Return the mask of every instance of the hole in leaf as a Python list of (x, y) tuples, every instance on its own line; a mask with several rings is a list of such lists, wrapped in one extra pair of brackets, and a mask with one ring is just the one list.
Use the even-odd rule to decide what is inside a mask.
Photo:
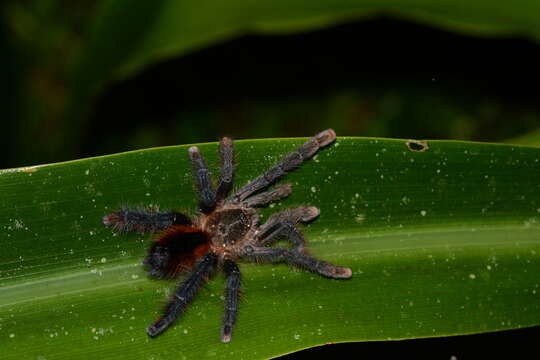
[(429, 147), (427, 141), (415, 140), (408, 140), (406, 143), (407, 148), (411, 151), (416, 152), (423, 152), (429, 149)]

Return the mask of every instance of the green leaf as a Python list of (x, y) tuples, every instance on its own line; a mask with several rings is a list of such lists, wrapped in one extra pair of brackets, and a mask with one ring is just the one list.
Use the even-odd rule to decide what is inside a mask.
[[(226, 40), (248, 34), (283, 34), (314, 30), (324, 27), (365, 18), (383, 15), (397, 17), (434, 25), (472, 35), (495, 36), (524, 35), (536, 40), (540, 39), (539, 2), (530, 0), (518, 0), (511, 3), (507, 2), (479, 1), (469, 2), (465, 8), (463, 3), (450, 0), (433, 1), (417, 0), (400, 1), (392, 0), (332, 0), (260, 0), (256, 2), (245, 0), (202, 0), (190, 1), (158, 0), (150, 2), (136, 2), (125, 0), (103, 1), (95, 15), (95, 20), (89, 33), (88, 44), (75, 72), (74, 83), (77, 88), (75, 102), (80, 101), (111, 79), (124, 79), (157, 62), (207, 47)], [(80, 108), (75, 105), (76, 113), (80, 114)]]
[(520, 136), (505, 140), (506, 144), (507, 143), (517, 144), (540, 147), (540, 129), (536, 129)]
[[(0, 234), (0, 334), (3, 346), (2, 358), (91, 359), (266, 358), (329, 342), (364, 341), (458, 335), (540, 325), (540, 236), (540, 148), (452, 141), (408, 142), (404, 140), (342, 138), (282, 181), (293, 184), (293, 194), (274, 207), (262, 210), (265, 217), (280, 209), (307, 203), (321, 208), (321, 217), (304, 229), (313, 255), (353, 269), (353, 279), (346, 281), (330, 280), (282, 265), (242, 264), (243, 294), (239, 317), (230, 345), (218, 341), (223, 307), (223, 276), (215, 276), (200, 293), (184, 317), (159, 338), (149, 339), (144, 330), (158, 315), (175, 282), (147, 279), (140, 263), (151, 240), (139, 235), (114, 235), (101, 225), (101, 216), (123, 205), (156, 205), (193, 212), (196, 204), (186, 146), (158, 148), (68, 162), (1, 171)], [(301, 143), (302, 139), (237, 140), (237, 185), (244, 184)], [(219, 164), (216, 143), (199, 145), (213, 170)]]

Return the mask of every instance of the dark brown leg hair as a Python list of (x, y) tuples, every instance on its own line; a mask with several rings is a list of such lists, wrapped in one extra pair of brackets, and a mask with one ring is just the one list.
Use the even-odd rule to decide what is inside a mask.
[(188, 149), (188, 151), (191, 161), (196, 184), (199, 195), (199, 204), (200, 210), (204, 213), (209, 213), (216, 207), (216, 194), (212, 186), (211, 177), (203, 157), (197, 146), (193, 146)]
[(291, 243), (295, 250), (299, 252), (304, 252), (305, 244), (305, 240), (301, 232), (296, 227), (291, 225), (281, 224), (279, 228), (275, 231), (271, 233), (269, 237), (266, 238), (262, 241), (260, 241), (260, 246), (270, 246), (274, 244), (280, 240), (287, 240)]
[(269, 246), (281, 239), (288, 239), (298, 251), (303, 251), (305, 242), (303, 237), (300, 232), (296, 227), (297, 222), (307, 222), (312, 220), (318, 216), (320, 212), (316, 207), (299, 207), (297, 208), (289, 209), (273, 214), (260, 228), (254, 243), (259, 246)]
[(209, 253), (202, 258), (198, 263), (194, 265), (194, 269), (190, 275), (179, 285), (172, 298), (166, 307), (162, 317), (147, 328), (147, 332), (150, 337), (156, 337), (166, 330), (185, 310), (196, 294), (199, 289), (209, 276), (213, 273), (217, 259), (216, 255), (212, 253)]
[(221, 139), (219, 146), (219, 152), (221, 160), (221, 170), (219, 183), (217, 187), (216, 194), (216, 200), (219, 201), (223, 200), (228, 194), (232, 187), (234, 172), (234, 152), (233, 143), (230, 138), (225, 137)]
[(221, 336), (221, 342), (227, 343), (231, 341), (232, 330), (237, 317), (239, 301), (239, 296), (241, 281), (241, 275), (238, 267), (232, 260), (225, 260), (223, 266), (223, 270), (225, 274), (226, 278), (225, 314), (224, 315)]
[(330, 263), (320, 260), (299, 252), (295, 250), (278, 247), (271, 248), (265, 247), (257, 247), (247, 246), (244, 257), (256, 262), (272, 262), (270, 263), (284, 262), (288, 264), (311, 271), (325, 277), (336, 279), (348, 279), (352, 276), (352, 272), (350, 268), (336, 266)]
[(266, 206), (271, 203), (280, 200), (289, 196), (292, 190), (290, 184), (282, 184), (284, 185), (279, 185), (273, 190), (265, 192), (249, 197), (242, 202), (247, 207), (261, 207)]
[(142, 208), (136, 208), (122, 207), (120, 210), (106, 215), (102, 218), (102, 222), (105, 226), (110, 227), (115, 231), (120, 232), (132, 232), (145, 233), (158, 231), (168, 228), (173, 225), (191, 225), (191, 219), (186, 215), (181, 213), (170, 211), (153, 211), (149, 209)]
[(233, 197), (234, 202), (241, 202), (247, 198), (252, 194), (264, 188), (278, 180), (278, 179), (301, 165), (305, 161), (312, 157), (319, 149), (328, 145), (334, 141), (336, 137), (335, 131), (328, 129), (316, 135), (307, 141), (295, 151), (288, 154), (282, 160), (251, 182), (245, 185), (236, 192)]

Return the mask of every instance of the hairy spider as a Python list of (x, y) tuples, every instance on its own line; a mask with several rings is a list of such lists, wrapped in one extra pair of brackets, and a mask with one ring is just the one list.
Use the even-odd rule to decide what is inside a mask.
[[(187, 277), (180, 283), (160, 318), (147, 328), (149, 337), (156, 337), (167, 329), (186, 309), (203, 283), (219, 268), (224, 272), (226, 278), (225, 311), (221, 331), (221, 341), (229, 342), (237, 316), (241, 276), (236, 260), (273, 263), (282, 262), (311, 271), (322, 276), (335, 279), (348, 279), (353, 275), (350, 268), (336, 266), (308, 255), (304, 249), (305, 241), (296, 224), (300, 222), (308, 222), (319, 216), (319, 210), (312, 206), (287, 209), (274, 214), (263, 224), (259, 225), (259, 216), (255, 208), (263, 206), (287, 197), (291, 192), (290, 184), (280, 185), (271, 191), (259, 192), (313, 156), (319, 149), (332, 143), (336, 137), (335, 132), (329, 129), (316, 135), (257, 178), (242, 187), (231, 196), (227, 196), (232, 187), (234, 164), (233, 141), (227, 137), (221, 139), (219, 146), (221, 161), (221, 174), (216, 188), (212, 184), (210, 175), (202, 155), (196, 145), (188, 149), (199, 196), (199, 215), (193, 219), (179, 212), (150, 210), (125, 207), (102, 218), (103, 224), (120, 232), (159, 232), (144, 261), (150, 276), (162, 279), (176, 277), (181, 274), (188, 273)], [(293, 248), (269, 247), (282, 239), (290, 241)]]

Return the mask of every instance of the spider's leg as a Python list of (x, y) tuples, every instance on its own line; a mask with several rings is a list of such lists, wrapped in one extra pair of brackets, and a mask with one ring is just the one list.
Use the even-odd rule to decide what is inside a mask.
[(198, 290), (214, 270), (217, 258), (215, 254), (209, 253), (202, 258), (194, 267), (194, 269), (190, 275), (178, 286), (172, 298), (166, 307), (163, 316), (147, 328), (147, 332), (150, 337), (155, 337), (159, 335), (163, 332), (184, 312), (191, 301), (194, 297)]
[(262, 207), (279, 200), (284, 198), (290, 195), (291, 191), (291, 184), (284, 184), (282, 185), (278, 185), (274, 190), (268, 191), (249, 197), (243, 201), (244, 206), (249, 207)]
[(259, 246), (269, 246), (283, 238), (288, 239), (297, 251), (302, 251), (305, 243), (303, 236), (296, 227), (297, 222), (307, 222), (312, 220), (318, 216), (320, 212), (316, 207), (299, 207), (297, 208), (289, 209), (273, 214), (258, 230), (254, 243)]
[(277, 247), (272, 248), (264, 247), (259, 247), (247, 246), (243, 257), (250, 260), (258, 262), (272, 262), (270, 263), (284, 262), (288, 264), (311, 271), (325, 277), (336, 279), (349, 279), (352, 275), (351, 269), (347, 267), (340, 267), (299, 252), (295, 250)]
[(241, 275), (238, 266), (232, 260), (224, 260), (223, 268), (226, 278), (227, 278), (226, 283), (225, 311), (221, 333), (221, 342), (227, 343), (231, 341), (232, 330), (237, 316), (239, 301), (239, 296), (241, 281)]
[(190, 218), (184, 214), (172, 211), (154, 211), (143, 208), (136, 208), (122, 207), (120, 210), (106, 215), (102, 218), (102, 222), (105, 226), (110, 227), (115, 231), (120, 232), (136, 232), (140, 233), (153, 232), (168, 228), (173, 225), (189, 225), (192, 223)]
[(207, 213), (212, 211), (216, 205), (216, 194), (212, 186), (210, 174), (203, 157), (197, 146), (193, 146), (188, 149), (188, 151), (191, 161), (196, 183), (197, 189), (199, 193), (199, 206), (202, 212)]
[(295, 151), (288, 154), (279, 162), (264, 173), (249, 183), (245, 185), (236, 192), (233, 197), (233, 201), (237, 202), (241, 202), (257, 191), (266, 187), (276, 181), (281, 177), (298, 167), (305, 161), (312, 157), (319, 149), (328, 145), (334, 141), (336, 137), (335, 131), (328, 129), (316, 135), (307, 141)]
[(219, 152), (221, 160), (221, 170), (219, 183), (217, 187), (216, 194), (216, 200), (219, 201), (223, 200), (228, 194), (231, 189), (233, 181), (234, 171), (234, 154), (233, 143), (230, 138), (225, 137), (221, 139), (219, 146)]

